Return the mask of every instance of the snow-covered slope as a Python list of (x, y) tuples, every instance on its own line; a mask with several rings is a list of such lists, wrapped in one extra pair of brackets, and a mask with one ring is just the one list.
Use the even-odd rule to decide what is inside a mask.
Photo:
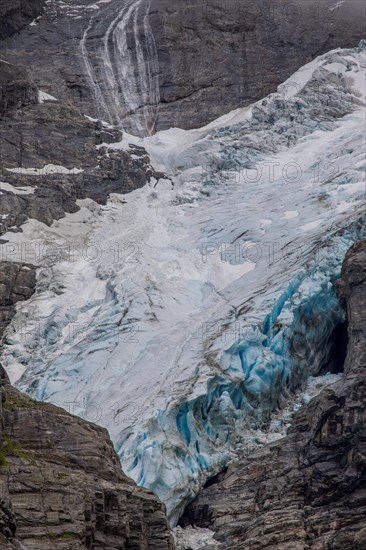
[[(127, 474), (162, 497), (174, 524), (185, 504), (204, 482), (231, 457), (251, 444), (272, 410), (284, 405), (308, 376), (318, 374), (328, 356), (332, 330), (344, 318), (332, 287), (347, 248), (362, 233), (365, 191), (365, 146), (364, 142), (366, 57), (363, 49), (333, 51), (311, 62), (264, 100), (244, 110), (237, 111), (197, 131), (170, 130), (142, 140), (157, 166), (163, 167), (172, 180), (161, 180), (124, 197), (113, 195), (105, 207), (84, 200), (81, 211), (47, 227), (32, 220), (23, 225), (24, 233), (6, 235), (12, 244), (2, 245), (2, 253), (24, 260), (24, 243), (31, 239), (26, 260), (39, 263), (38, 291), (31, 300), (19, 306), (4, 351), (5, 366), (19, 388), (39, 399), (53, 402), (108, 428)], [(110, 147), (125, 147), (125, 142)]]

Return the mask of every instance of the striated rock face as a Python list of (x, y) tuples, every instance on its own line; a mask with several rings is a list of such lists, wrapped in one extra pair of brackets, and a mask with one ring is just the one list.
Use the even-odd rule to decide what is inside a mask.
[(104, 205), (110, 193), (125, 193), (145, 185), (153, 174), (147, 154), (138, 157), (122, 150), (107, 151), (108, 143), (100, 147), (101, 141), (109, 136), (117, 141), (121, 139), (121, 132), (100, 128), (100, 123), (91, 121), (81, 115), (72, 105), (55, 102), (51, 102), (13, 111), (3, 118), (0, 133), (1, 155), (0, 159), (1, 179), (15, 187), (29, 187), (32, 192), (20, 194), (4, 188), (0, 209), (0, 214), (7, 216), (0, 221), (0, 234), (5, 232), (8, 227), (18, 226), (30, 217), (48, 224), (64, 216), (66, 212), (74, 212), (78, 210), (76, 203), (78, 199), (90, 198)]
[(162, 129), (172, 126), (190, 128), (202, 125), (229, 111), (249, 104), (275, 91), (277, 86), (285, 80), (300, 67), (322, 53), (337, 47), (355, 47), (364, 34), (361, 21), (365, 15), (365, 5), (358, 0), (347, 0), (334, 8), (335, 2), (311, 2), (304, 0), (268, 2), (264, 0), (214, 0), (190, 2), (177, 0), (172, 7), (170, 0), (156, 0), (151, 3), (151, 22), (155, 38), (159, 63), (160, 101), (157, 128)]
[[(110, 193), (125, 193), (145, 185), (154, 173), (150, 165), (150, 160), (145, 151), (138, 155), (122, 150), (108, 151), (108, 143), (122, 140), (122, 135), (120, 131), (104, 126), (101, 122), (91, 120), (81, 114), (72, 104), (53, 101), (38, 104), (38, 90), (36, 89), (37, 100), (27, 103), (21, 99), (23, 90), (33, 90), (30, 81), (25, 79), (24, 86), (19, 88), (19, 94), (11, 91), (12, 102), (4, 100), (2, 121), (0, 131), (0, 171), (1, 181), (6, 182), (15, 188), (3, 187), (0, 209), (0, 236), (10, 227), (19, 226), (30, 217), (47, 224), (64, 216), (66, 212), (74, 212), (79, 209), (75, 202), (79, 199), (90, 198), (99, 203), (105, 203)], [(18, 69), (3, 63), (0, 67), (0, 79), (10, 71), (13, 75)], [(17, 187), (27, 187), (28, 191), (17, 191)]]
[(360, 550), (364, 548), (366, 536), (366, 445), (365, 426), (366, 386), (366, 241), (355, 244), (349, 251), (343, 265), (342, 278), (338, 285), (339, 296), (347, 309), (349, 328), (349, 342), (342, 380), (323, 391), (298, 413), (288, 434), (285, 438), (261, 449), (218, 475), (187, 508), (181, 522), (182, 526), (191, 524), (212, 529), (224, 548), (239, 550), (337, 550)]
[[(209, 0), (189, 2), (185, 0), (138, 0), (131, 2), (116, 0), (96, 6), (91, 0), (54, 0), (47, 5), (35, 26), (29, 26), (3, 42), (1, 49), (6, 60), (25, 65), (30, 68), (39, 87), (61, 99), (71, 99), (80, 112), (98, 116), (107, 122), (120, 123), (128, 130), (141, 134), (177, 126), (183, 128), (198, 127), (233, 109), (247, 105), (271, 92), (297, 69), (320, 54), (338, 47), (355, 47), (364, 36), (365, 3), (358, 0), (346, 0), (342, 2), (310, 2), (306, 0), (268, 2), (264, 0)], [(123, 86), (128, 74), (129, 86)]]
[(152, 493), (139, 487), (122, 473), (119, 461), (106, 430), (77, 418), (54, 406), (30, 400), (7, 383), (3, 373), (1, 428), (0, 477), (0, 548), (39, 550), (59, 549), (66, 550), (102, 549), (115, 550), (172, 550), (174, 546), (167, 523), (164, 507)]

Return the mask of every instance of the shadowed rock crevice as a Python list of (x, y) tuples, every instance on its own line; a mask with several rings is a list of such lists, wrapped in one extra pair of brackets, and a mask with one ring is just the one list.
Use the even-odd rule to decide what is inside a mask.
[(348, 344), (348, 323), (344, 322), (337, 325), (330, 336), (326, 345), (330, 350), (329, 356), (320, 370), (318, 375), (323, 375), (328, 373), (337, 374), (344, 372), (344, 366), (347, 354)]

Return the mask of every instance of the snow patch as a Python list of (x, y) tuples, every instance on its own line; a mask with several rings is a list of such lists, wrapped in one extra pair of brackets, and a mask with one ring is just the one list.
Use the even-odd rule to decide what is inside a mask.
[(354, 205), (352, 202), (348, 202), (342, 201), (344, 202), (340, 202), (337, 206), (336, 205), (337, 211), (342, 213), (345, 212)]
[(47, 101), (58, 101), (58, 99), (51, 95), (47, 93), (42, 91), (38, 91), (38, 100), (41, 104)]
[(300, 230), (301, 229), (304, 231), (309, 231), (317, 227), (321, 224), (323, 220), (319, 219), (321, 220), (316, 220), (307, 224), (300, 226)]
[(48, 164), (41, 168), (27, 168), (23, 167), (5, 169), (9, 172), (27, 175), (34, 175), (38, 176), (47, 175), (57, 174), (76, 175), (81, 173), (85, 170), (79, 168), (75, 168), (69, 169), (65, 167), (60, 165)]
[(184, 529), (178, 526), (173, 531), (177, 550), (200, 550), (206, 548), (214, 549), (215, 548), (221, 549), (223, 545), (214, 539), (214, 532), (208, 529), (188, 527)]
[(282, 219), (289, 220), (295, 218), (299, 215), (299, 212), (295, 210), (284, 211), (284, 217), (283, 215)]
[(340, 0), (334, 5), (329, 7), (329, 11), (331, 11), (331, 12), (336, 10), (341, 7), (344, 3), (345, 0)]
[(4, 182), (0, 182), (0, 194), (2, 194), (2, 191), (9, 192), (10, 192), (17, 195), (26, 195), (33, 194), (35, 191), (36, 187), (24, 186), (20, 187), (15, 187), (12, 185), (8, 183)]

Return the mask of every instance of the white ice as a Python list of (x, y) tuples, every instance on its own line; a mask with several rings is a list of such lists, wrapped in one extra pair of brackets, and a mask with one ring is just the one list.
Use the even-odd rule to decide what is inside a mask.
[(59, 174), (76, 175), (82, 173), (84, 169), (78, 168), (73, 168), (69, 169), (61, 165), (48, 164), (41, 168), (20, 167), (14, 168), (5, 168), (9, 172), (27, 175), (43, 176), (44, 175)]

